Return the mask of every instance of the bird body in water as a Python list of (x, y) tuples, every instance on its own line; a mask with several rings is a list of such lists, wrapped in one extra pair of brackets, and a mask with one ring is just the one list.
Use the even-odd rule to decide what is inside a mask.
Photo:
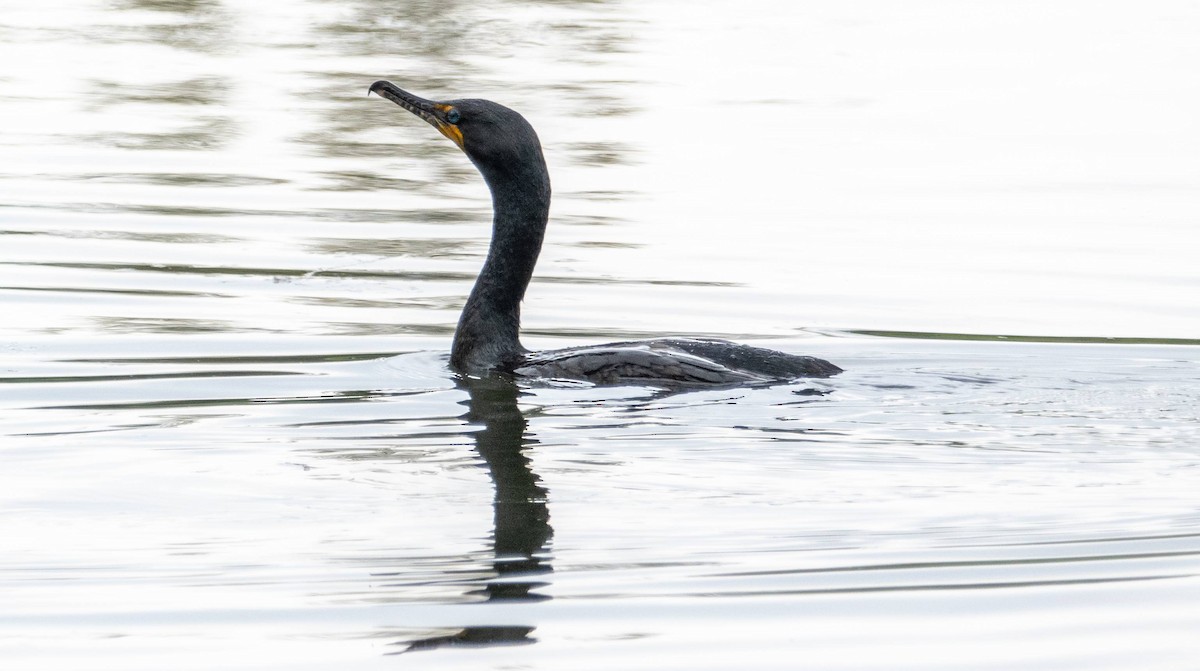
[(493, 233), (486, 260), (464, 307), (454, 337), (450, 363), (456, 371), (477, 377), (499, 372), (527, 378), (583, 380), (599, 384), (641, 384), (675, 387), (713, 387), (771, 383), (806, 377), (829, 377), (842, 371), (828, 361), (714, 339), (670, 338), (531, 352), (519, 342), (520, 306), (538, 258), (548, 218), (552, 190), (538, 135), (521, 114), (499, 104), (479, 99), (433, 101), (420, 98), (386, 81), (377, 81), (369, 88), (431, 124), (464, 151), (483, 176), (491, 192), (493, 204)]

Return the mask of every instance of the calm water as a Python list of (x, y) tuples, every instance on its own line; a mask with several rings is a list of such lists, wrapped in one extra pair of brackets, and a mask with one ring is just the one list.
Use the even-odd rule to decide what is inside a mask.
[[(1200, 653), (1200, 190), (1200, 7), (1193, 2), (542, 2), (83, 2), (6, 3), (0, 18), (0, 455), (0, 666), (6, 669), (1194, 669)], [(525, 307), (527, 344), (543, 347), (682, 333), (733, 337), (827, 358), (848, 369), (838, 378), (768, 388), (669, 395), (643, 388), (525, 388), (455, 380), (445, 361), (455, 319), (487, 247), (489, 198), (466, 158), (434, 130), (365, 90), (381, 76), (429, 97), (490, 97), (523, 111), (541, 133), (557, 191), (551, 230)]]

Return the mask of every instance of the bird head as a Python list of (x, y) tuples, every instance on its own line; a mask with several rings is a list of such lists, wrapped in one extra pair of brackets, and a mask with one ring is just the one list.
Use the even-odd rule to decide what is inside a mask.
[(370, 91), (392, 101), (430, 124), (464, 151), (489, 182), (496, 176), (523, 172), (531, 167), (545, 171), (540, 142), (532, 126), (517, 112), (492, 101), (480, 99), (464, 99), (437, 101), (421, 98), (402, 89), (387, 81), (381, 80), (371, 85)]

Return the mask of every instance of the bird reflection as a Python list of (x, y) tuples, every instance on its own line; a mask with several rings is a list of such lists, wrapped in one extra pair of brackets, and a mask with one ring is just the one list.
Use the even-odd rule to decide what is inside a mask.
[[(534, 590), (549, 584), (541, 577), (553, 571), (548, 552), (553, 533), (547, 502), (547, 491), (531, 468), (531, 462), (524, 449), (537, 441), (525, 437), (527, 423), (518, 406), (519, 389), (511, 380), (490, 377), (481, 379), (461, 378), (459, 384), (468, 394), (466, 420), (484, 427), (473, 434), (476, 446), (494, 484), (493, 565), (495, 576), (476, 592), (488, 602), (532, 602), (550, 599)], [(479, 646), (525, 644), (534, 642), (532, 626), (471, 626), (450, 635), (431, 637), (409, 643), (406, 652), (452, 646)]]
[(476, 449), (485, 462), (495, 487), (494, 510), (494, 567), (499, 579), (490, 582), (484, 590), (489, 600), (540, 600), (546, 598), (531, 591), (546, 584), (533, 578), (553, 571), (545, 553), (552, 536), (547, 503), (547, 492), (531, 469), (531, 462), (523, 450), (535, 441), (525, 438), (527, 423), (518, 406), (518, 388), (509, 380), (489, 377), (481, 379), (466, 379), (461, 383), (470, 395), (466, 417), (471, 423), (482, 423), (484, 428), (474, 434)]

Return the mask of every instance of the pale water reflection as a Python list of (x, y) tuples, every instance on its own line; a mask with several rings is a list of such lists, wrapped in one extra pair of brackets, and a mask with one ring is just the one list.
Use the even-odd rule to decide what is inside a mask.
[[(1200, 591), (1200, 273), (1200, 137), (1195, 3), (918, 3), (342, 2), (62, 1), (7, 7), (0, 21), (7, 70), (0, 74), (0, 437), (0, 665), (5, 668), (836, 669), (1187, 669), (1195, 664)], [(654, 389), (529, 386), (456, 380), (445, 365), (451, 332), (487, 246), (488, 193), (462, 153), (418, 120), (365, 94), (370, 82), (386, 77), (425, 95), (490, 97), (522, 111), (540, 131), (555, 185), (551, 229), (525, 308), (527, 344), (542, 347), (678, 334), (727, 336), (830, 359), (847, 370), (837, 378), (764, 388), (669, 394)]]

